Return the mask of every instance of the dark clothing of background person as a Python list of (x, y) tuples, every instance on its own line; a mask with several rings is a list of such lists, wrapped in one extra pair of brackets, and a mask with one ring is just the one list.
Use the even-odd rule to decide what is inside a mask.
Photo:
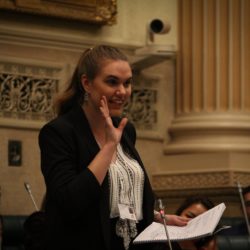
[(222, 230), (220, 233), (220, 235), (231, 236), (237, 236), (244, 235), (248, 235), (247, 226), (246, 227), (246, 222), (244, 222), (246, 221), (242, 222), (236, 225), (230, 226), (232, 227), (226, 230)]
[(29, 215), (25, 221), (23, 226), (24, 230), (24, 249), (27, 250), (44, 250), (43, 247), (45, 229), (46, 221), (45, 213), (42, 211), (36, 211)]
[[(47, 124), (41, 130), (39, 136), (39, 144), (41, 152), (41, 166), (47, 188), (46, 206), (45, 210), (47, 221), (45, 249), (62, 250), (72, 250), (79, 249), (96, 250), (119, 250), (118, 246), (111, 247), (111, 231), (114, 230), (114, 224), (111, 223), (109, 207), (109, 192), (108, 173), (101, 186), (94, 175), (87, 167), (96, 155), (100, 149), (95, 139), (85, 115), (80, 105), (76, 105), (70, 111), (65, 114), (58, 117)], [(145, 179), (143, 197), (143, 218), (138, 224), (138, 233), (153, 221), (154, 199), (152, 190), (146, 173), (144, 170)], [(125, 151), (138, 161), (143, 170), (144, 166), (134, 146), (136, 139), (136, 133), (134, 128), (131, 123), (127, 123), (122, 136), (121, 143)], [(148, 245), (136, 245), (131, 249), (153, 249)], [(117, 119), (112, 118), (114, 124), (117, 124)], [(120, 249), (124, 249), (122, 243)]]

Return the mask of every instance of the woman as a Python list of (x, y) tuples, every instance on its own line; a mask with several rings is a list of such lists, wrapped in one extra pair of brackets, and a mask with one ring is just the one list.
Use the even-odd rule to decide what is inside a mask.
[[(191, 196), (186, 199), (177, 210), (176, 213), (177, 215), (191, 219), (201, 214), (214, 207), (214, 205), (212, 201), (206, 197), (200, 196)], [(210, 236), (197, 240), (190, 240), (179, 242), (179, 244), (182, 250), (216, 250), (216, 241), (215, 236)]]
[[(125, 55), (115, 48), (110, 46), (101, 45), (85, 51), (81, 57), (68, 86), (56, 103), (58, 117), (45, 125), (40, 132), (39, 141), (41, 152), (41, 166), (47, 187), (46, 212), (48, 223), (47, 237), (45, 241), (45, 249), (61, 249), (116, 250), (133, 249), (140, 246), (131, 245), (133, 238), (154, 220), (154, 198), (150, 183), (139, 155), (135, 148), (136, 134), (134, 127), (125, 118), (121, 118), (124, 106), (130, 97), (132, 89), (132, 70)], [(187, 220), (175, 215), (168, 215), (169, 224), (185, 225)]]

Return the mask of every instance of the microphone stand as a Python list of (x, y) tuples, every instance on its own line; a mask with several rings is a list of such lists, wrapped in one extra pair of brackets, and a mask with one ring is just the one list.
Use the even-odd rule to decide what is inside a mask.
[(172, 250), (172, 246), (169, 235), (167, 228), (166, 221), (165, 213), (163, 204), (161, 199), (158, 199), (160, 212), (161, 217), (163, 221), (165, 231), (168, 242), (169, 249)]
[(244, 199), (242, 193), (242, 188), (239, 182), (237, 182), (238, 189), (240, 197), (242, 207), (244, 216), (246, 222), (247, 230), (250, 237), (250, 227), (248, 218), (245, 205)]
[(36, 211), (39, 211), (38, 207), (32, 194), (30, 185), (28, 183), (24, 183), (25, 188), (31, 198), (32, 201), (35, 207)]

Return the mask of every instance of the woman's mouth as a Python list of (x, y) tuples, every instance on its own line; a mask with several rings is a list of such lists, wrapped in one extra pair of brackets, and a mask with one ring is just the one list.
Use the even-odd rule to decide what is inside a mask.
[(125, 105), (123, 104), (125, 103), (124, 100), (118, 99), (114, 99), (116, 100), (110, 100), (109, 102), (112, 107), (116, 107), (119, 108)]

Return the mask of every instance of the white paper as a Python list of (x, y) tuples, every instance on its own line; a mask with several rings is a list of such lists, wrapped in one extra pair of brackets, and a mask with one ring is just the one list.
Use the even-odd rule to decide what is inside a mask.
[[(182, 227), (176, 226), (167, 226), (169, 237), (171, 241), (179, 241), (189, 239), (200, 238), (213, 233), (226, 207), (224, 203), (222, 203), (194, 218), (189, 221), (187, 225)], [(138, 243), (160, 241), (167, 241), (167, 238), (164, 226), (164, 224), (154, 222), (149, 226), (140, 234), (138, 235), (134, 241), (134, 243)]]

